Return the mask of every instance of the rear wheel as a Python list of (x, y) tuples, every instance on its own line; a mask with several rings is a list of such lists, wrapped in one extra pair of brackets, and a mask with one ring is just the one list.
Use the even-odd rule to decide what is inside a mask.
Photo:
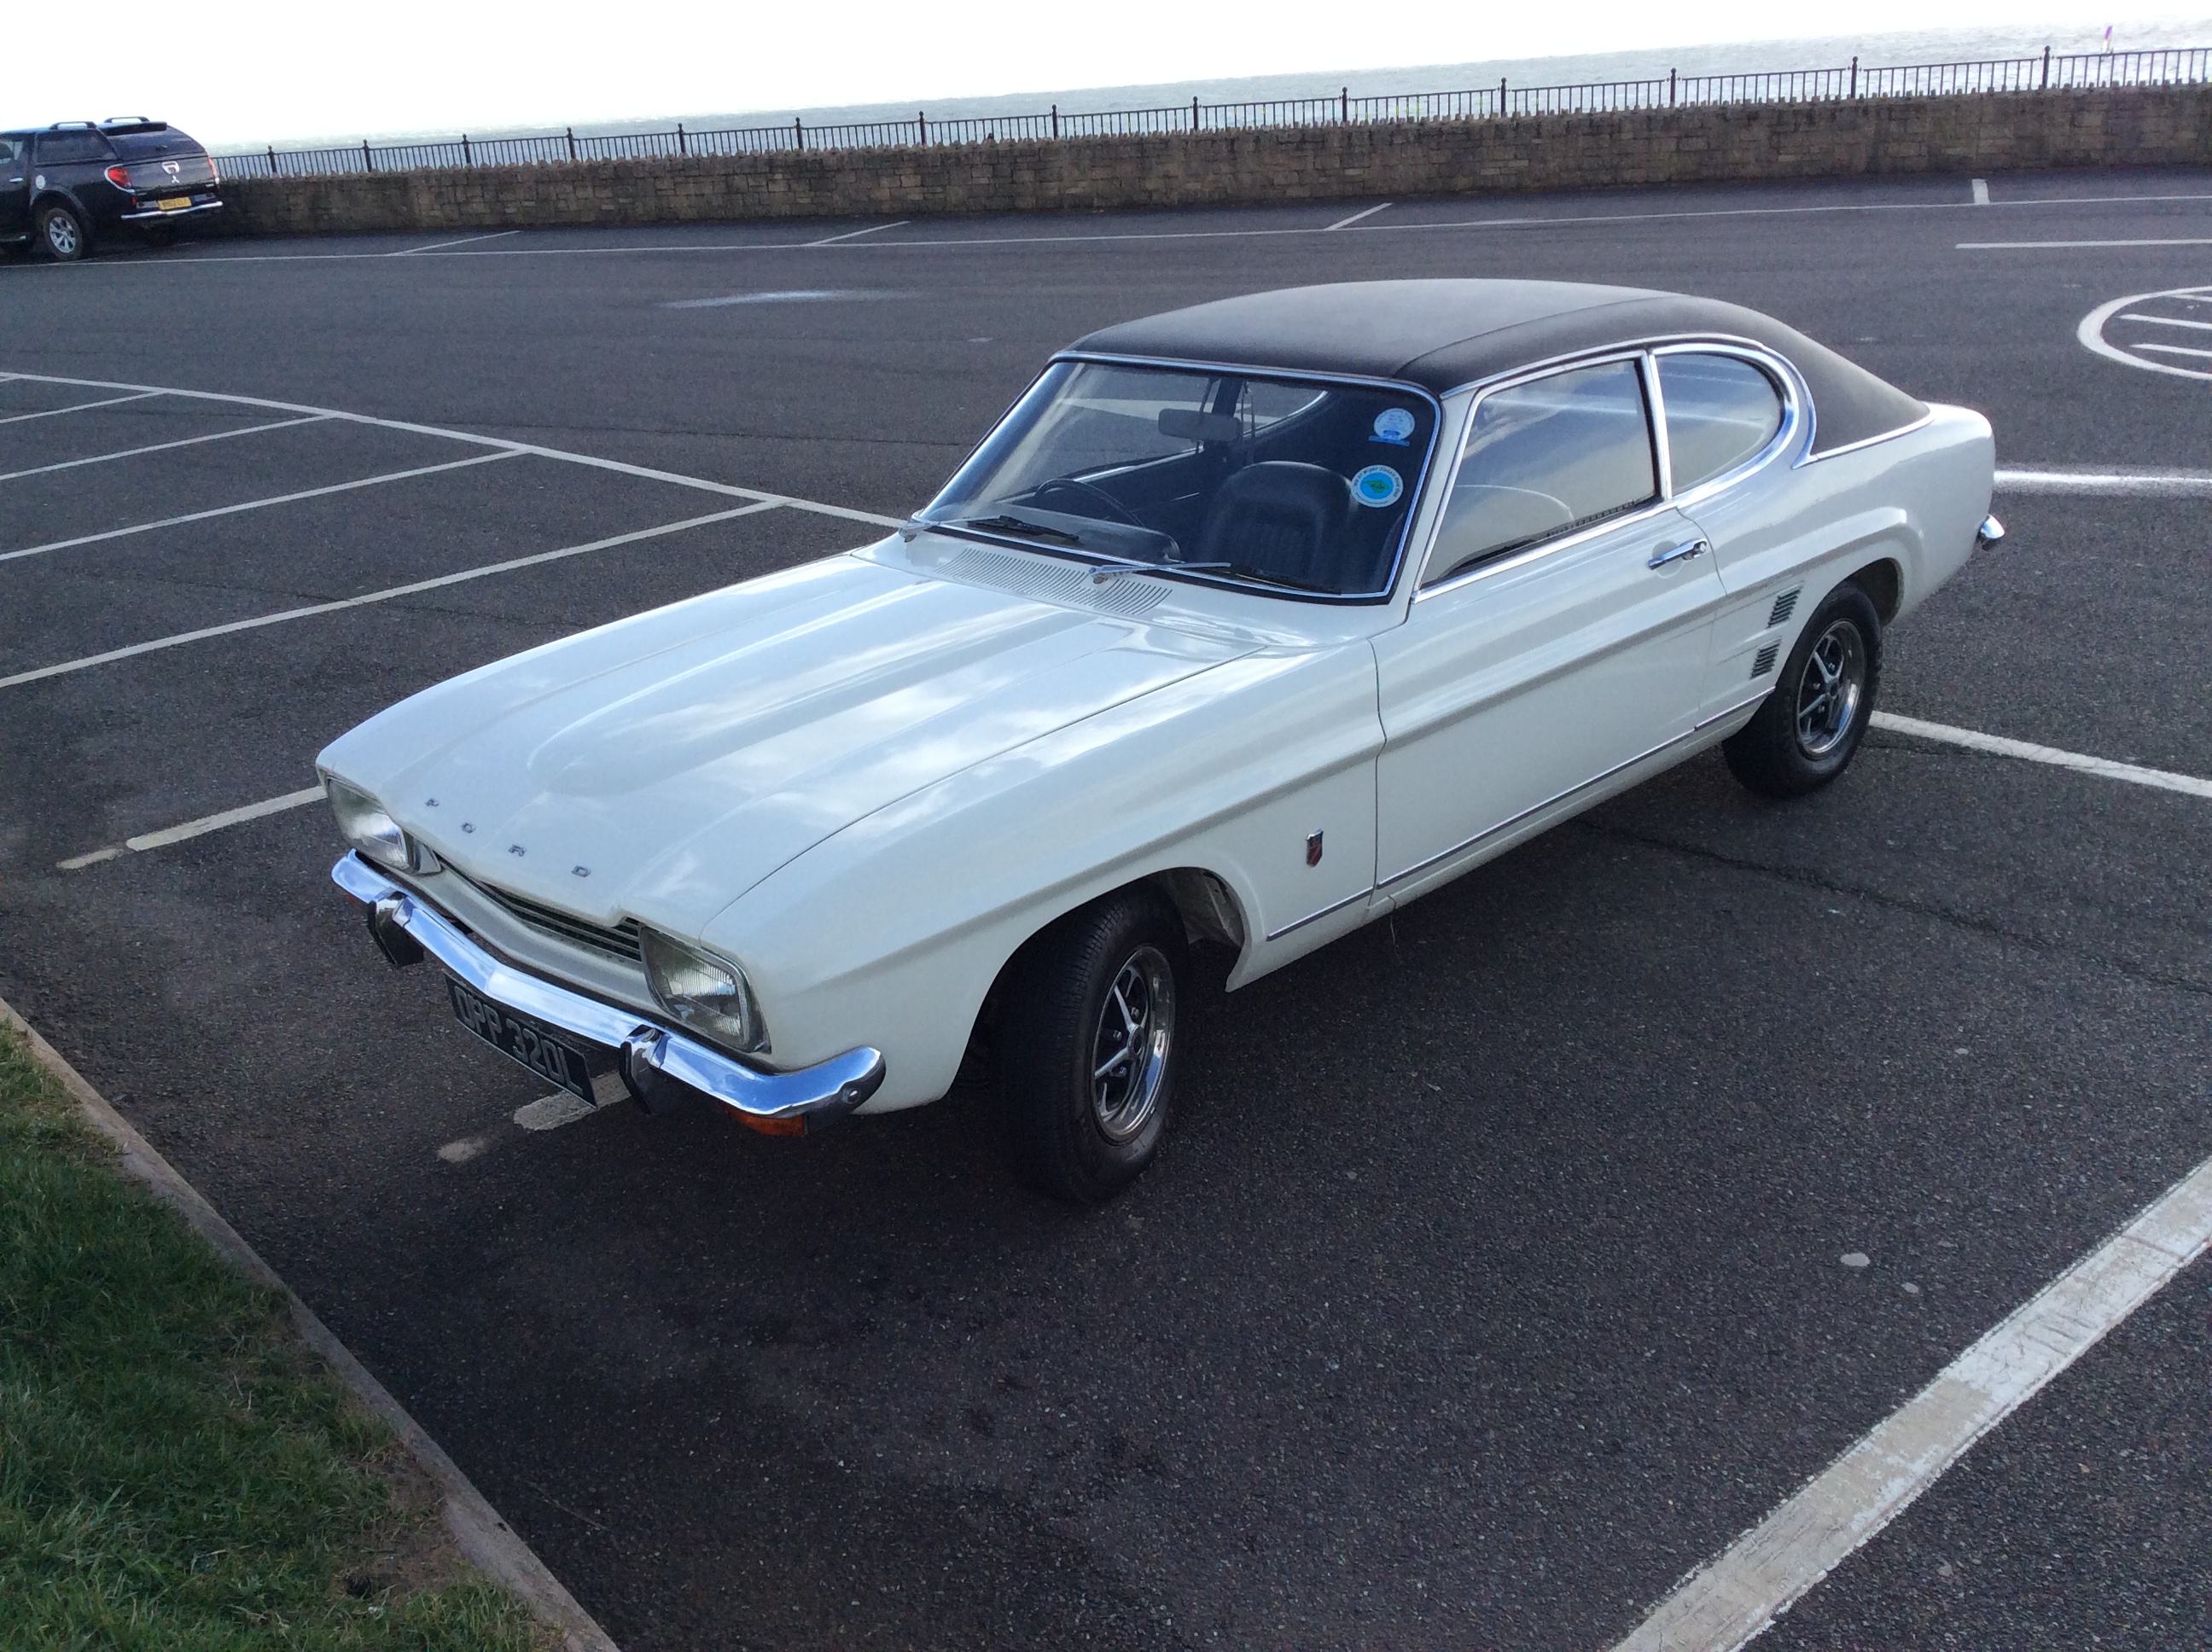
[(1874, 603), (1859, 586), (1846, 583), (1830, 594), (1811, 617), (1784, 665), (1773, 691), (1746, 726), (1723, 743), (1723, 754), (1735, 778), (1752, 791), (1781, 799), (1801, 797), (1837, 779), (1850, 764), (1870, 721), (1880, 679), (1881, 625)]
[(994, 1061), (998, 1107), (1006, 1144), (1016, 1171), (1038, 1189), (1077, 1203), (1100, 1203), (1128, 1185), (1150, 1164), (1165, 1133), (1179, 1062), (1181, 1010), (1191, 978), (1182, 922), (1171, 903), (1147, 887), (1108, 896), (1063, 918), (1028, 944), (1008, 968)]
[(59, 261), (74, 261), (82, 258), (89, 250), (89, 237), (85, 224), (72, 208), (60, 203), (42, 208), (38, 215), (38, 233), (40, 244), (50, 255)]

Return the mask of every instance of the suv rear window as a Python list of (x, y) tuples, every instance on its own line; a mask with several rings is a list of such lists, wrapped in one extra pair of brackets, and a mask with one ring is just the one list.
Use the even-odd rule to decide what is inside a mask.
[(202, 145), (185, 134), (173, 129), (157, 131), (112, 134), (110, 140), (121, 158), (126, 161), (153, 160), (185, 155), (198, 156), (204, 153)]
[(37, 150), (37, 161), (41, 166), (92, 161), (106, 162), (112, 155), (106, 139), (94, 131), (49, 132), (40, 134)]

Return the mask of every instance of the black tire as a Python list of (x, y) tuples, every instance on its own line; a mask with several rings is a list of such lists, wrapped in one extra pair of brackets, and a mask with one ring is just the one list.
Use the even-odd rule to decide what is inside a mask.
[(1809, 619), (1783, 667), (1775, 687), (1747, 726), (1723, 742), (1723, 750), (1735, 778), (1753, 792), (1778, 799), (1799, 798), (1832, 782), (1849, 767), (1869, 726), (1878, 693), (1881, 665), (1881, 620), (1873, 602), (1858, 585), (1845, 583), (1830, 594)]
[[(1007, 967), (994, 1049), (994, 1084), (1002, 1136), (1014, 1169), (1031, 1187), (1074, 1203), (1100, 1204), (1129, 1185), (1152, 1163), (1165, 1132), (1179, 1067), (1193, 979), (1180, 915), (1158, 890), (1140, 886), (1109, 895), (1064, 917), (1030, 942)], [(1120, 1069), (1106, 1069), (1118, 1043), (1126, 1059)]]
[(61, 262), (76, 261), (87, 256), (90, 250), (90, 236), (87, 227), (77, 213), (67, 204), (57, 203), (40, 209), (35, 223), (39, 244), (49, 256)]

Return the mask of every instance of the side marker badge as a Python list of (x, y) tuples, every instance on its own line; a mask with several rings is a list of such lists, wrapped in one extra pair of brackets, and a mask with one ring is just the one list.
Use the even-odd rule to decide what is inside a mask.
[(1324, 832), (1316, 831), (1307, 837), (1305, 844), (1305, 854), (1306, 863), (1310, 867), (1318, 865), (1322, 859), (1324, 844)]

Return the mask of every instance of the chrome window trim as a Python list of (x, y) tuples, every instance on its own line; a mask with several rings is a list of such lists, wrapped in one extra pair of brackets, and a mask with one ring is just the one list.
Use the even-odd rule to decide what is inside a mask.
[[(1466, 458), (1465, 448), (1483, 400), (1492, 394), (1575, 369), (1620, 361), (1635, 361), (1646, 397), (1647, 441), (1653, 440), (1657, 410), (1651, 398), (1646, 346), (1611, 346), (1492, 377), (1476, 386), (1461, 386), (1453, 395), (1471, 388), (1476, 392), (1462, 422), (1457, 449), (1447, 471), (1441, 473), (1439, 505), (1415, 566), (1413, 601), (1417, 602), (1583, 543), (1592, 537), (1649, 519), (1673, 507), (1662, 469), (1656, 471), (1657, 493), (1647, 502), (1597, 522), (1499, 556), (1425, 586), (1419, 581), (1443, 524), (1449, 500)], [(1659, 452), (1653, 446), (1654, 467), (1658, 465)]]
[[(1793, 365), (1757, 342), (1723, 335), (1671, 336), (1554, 357), (1456, 387), (1447, 395), (1474, 394), (1449, 471), (1442, 473), (1442, 491), (1447, 501), (1465, 458), (1464, 447), (1481, 402), (1487, 395), (1560, 372), (1617, 360), (1638, 359), (1646, 395), (1647, 416), (1659, 472), (1659, 493), (1654, 500), (1636, 510), (1538, 544), (1425, 586), (1418, 583), (1444, 519), (1439, 508), (1416, 564), (1414, 602), (1583, 543), (1594, 534), (1651, 518), (1690, 501), (1702, 501), (1769, 464), (1802, 439), (1803, 446), (1791, 468), (1803, 464), (1812, 440), (1814, 420), (1811, 399)], [(1674, 493), (1664, 427), (1665, 409), (1656, 358), (1662, 354), (1726, 354), (1752, 361), (1780, 383), (1784, 409), (1784, 424), (1762, 448), (1736, 466), (1679, 495)]]
[(1664, 417), (1663, 392), (1659, 391), (1658, 357), (1668, 355), (1704, 354), (1732, 356), (1762, 368), (1779, 387), (1784, 417), (1776, 433), (1759, 449), (1728, 470), (1701, 481), (1674, 498), (1701, 501), (1769, 463), (1795, 442), (1801, 418), (1804, 427), (1804, 446), (1792, 464), (1793, 470), (1806, 462), (1814, 430), (1811, 401), (1790, 363), (1765, 348), (1734, 343), (1696, 343), (1659, 345), (1650, 350), (1655, 401), (1662, 430)]
[(1935, 421), (1935, 411), (1932, 407), (1920, 417), (1903, 426), (1820, 453), (1808, 452), (1796, 462), (1792, 468), (1799, 468), (1859, 452), (1869, 447), (1899, 438), (1926, 428)]
[[(1445, 421), (1443, 402), (1434, 392), (1402, 380), (1237, 362), (1186, 358), (1164, 358), (1065, 349), (1053, 355), (1036, 378), (1060, 362), (1085, 362), (1327, 384), (1388, 391), (1416, 398), (1430, 408), (1434, 422), (1418, 474), (1410, 480), (1407, 494), (1407, 507), (1394, 560), (1382, 585), (1370, 592), (1344, 593), (1302, 592), (1165, 568), (1162, 572), (1182, 581), (1244, 594), (1333, 606), (1376, 606), (1393, 601), (1407, 564), (1408, 540), (1419, 516)], [(990, 540), (1048, 555), (1066, 556), (1056, 548), (1018, 539)], [(1030, 390), (1025, 388), (976, 446), (977, 452)], [(1066, 558), (1080, 563), (1091, 561), (1078, 555)]]

